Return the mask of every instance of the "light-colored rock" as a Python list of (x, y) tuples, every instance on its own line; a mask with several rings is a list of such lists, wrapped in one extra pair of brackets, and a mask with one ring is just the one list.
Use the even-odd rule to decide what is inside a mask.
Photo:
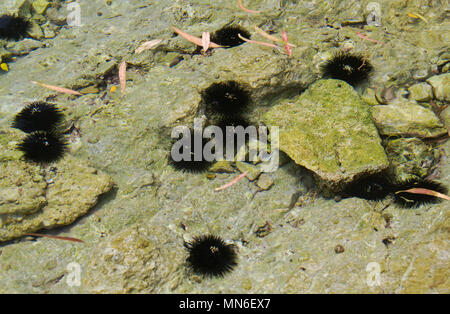
[(436, 137), (446, 134), (447, 130), (438, 117), (434, 113), (433, 111), (406, 99), (400, 99), (396, 102), (388, 105), (371, 106), (372, 115), (381, 135), (396, 136), (402, 135), (415, 136), (423, 138)]
[(428, 79), (427, 81), (433, 88), (434, 94), (436, 98), (437, 99), (443, 101), (450, 101), (450, 73), (446, 73), (440, 75), (434, 76)]

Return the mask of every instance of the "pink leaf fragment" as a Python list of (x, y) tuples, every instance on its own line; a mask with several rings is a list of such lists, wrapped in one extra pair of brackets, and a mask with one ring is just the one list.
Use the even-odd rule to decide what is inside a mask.
[(119, 67), (119, 71), (118, 76), (119, 74), (119, 80), (121, 88), (121, 91), (122, 95), (124, 94), (126, 86), (126, 67), (127, 69), (126, 61), (122, 61), (122, 62)]
[(202, 35), (202, 46), (205, 53), (208, 49), (210, 44), (210, 33), (208, 32), (203, 32)]
[(49, 89), (66, 94), (81, 96), (82, 94), (76, 91), (69, 89), (61, 87), (51, 85), (34, 81), (31, 82), (33, 83)]
[[(203, 46), (202, 39), (188, 34), (173, 26), (171, 26), (174, 31), (181, 36), (187, 40), (199, 46)], [(222, 46), (212, 42), (210, 42), (209, 47), (210, 48), (221, 48)]]
[(251, 10), (244, 7), (241, 1), (242, 0), (237, 0), (238, 7), (244, 11), (248, 13), (257, 14), (262, 12), (259, 11)]
[(147, 41), (142, 44), (135, 50), (135, 54), (139, 54), (146, 50), (148, 50), (156, 46), (162, 42), (162, 39), (153, 39), (155, 40)]
[(256, 44), (270, 47), (275, 48), (280, 48), (277, 45), (269, 43), (258, 41), (251, 40), (243, 37), (239, 34), (238, 33), (238, 37), (243, 40), (247, 42)]
[[(288, 56), (291, 56), (292, 55), (292, 51), (291, 47), (287, 44), (284, 44), (284, 47)], [(288, 43), (288, 40), (287, 33), (284, 29), (282, 32), (282, 38), (285, 43)]]
[(375, 40), (368, 37), (360, 32), (357, 32), (357, 36), (365, 40), (375, 43), (379, 44), (384, 45), (384, 43), (380, 41)]
[(215, 189), (215, 191), (219, 191), (227, 188), (238, 182), (240, 180), (247, 175), (247, 171), (246, 171), (228, 183), (220, 187)]
[(448, 196), (432, 190), (421, 188), (411, 188), (411, 189), (400, 191), (395, 192), (397, 193), (401, 193), (403, 192), (415, 194), (421, 194), (433, 196), (441, 198), (446, 200), (450, 200), (450, 197)]
[(276, 37), (269, 34), (263, 30), (256, 26), (255, 27), (255, 31), (261, 35), (261, 36), (266, 38), (272, 41), (277, 42), (284, 42), (284, 44), (286, 44), (292, 47), (297, 47), (297, 46), (288, 42), (283, 41)]

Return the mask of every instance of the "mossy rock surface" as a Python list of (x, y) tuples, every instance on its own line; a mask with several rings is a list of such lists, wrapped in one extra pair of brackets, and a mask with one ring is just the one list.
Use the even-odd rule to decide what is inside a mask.
[(372, 120), (369, 110), (369, 105), (364, 102), (352, 87), (342, 80), (318, 80), (300, 96), (283, 101), (266, 113), (264, 121), (269, 128), (275, 126), (280, 127), (280, 149), (286, 153), (298, 164), (314, 172), (331, 188), (338, 189), (358, 176), (379, 172), (388, 167), (388, 162), (375, 126)]

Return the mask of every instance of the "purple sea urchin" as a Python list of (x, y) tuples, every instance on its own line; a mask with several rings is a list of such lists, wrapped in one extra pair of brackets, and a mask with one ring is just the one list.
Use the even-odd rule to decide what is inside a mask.
[(12, 127), (22, 130), (23, 132), (30, 133), (36, 131), (50, 131), (54, 129), (61, 122), (63, 118), (63, 114), (55, 105), (44, 102), (33, 102), (24, 108), (16, 115), (12, 124)]
[(38, 131), (30, 134), (26, 136), (24, 140), (18, 145), (18, 149), (24, 153), (24, 157), (28, 160), (39, 162), (52, 162), (62, 158), (67, 149), (68, 144), (65, 138), (61, 135), (57, 133), (51, 132)]
[(364, 56), (357, 54), (353, 54), (341, 51), (336, 54), (322, 66), (322, 72), (324, 77), (342, 80), (353, 86), (355, 86), (364, 81), (367, 80), (370, 74), (373, 70), (373, 67), (370, 63)]
[(447, 194), (448, 190), (445, 186), (440, 183), (434, 181), (428, 180), (421, 180), (411, 179), (403, 182), (395, 186), (394, 191), (395, 203), (400, 206), (404, 208), (416, 208), (422, 205), (439, 203), (443, 200), (435, 196), (422, 194), (418, 194), (405, 192), (399, 192), (415, 188), (421, 188), (438, 192), (443, 194)]
[(193, 242), (185, 243), (185, 247), (189, 250), (189, 256), (187, 260), (190, 266), (195, 273), (209, 277), (217, 276), (218, 277), (222, 277), (227, 273), (233, 270), (233, 269), (237, 264), (237, 255), (233, 245), (226, 244), (224, 240), (218, 236), (212, 235), (203, 235), (196, 237), (194, 237)]
[(22, 17), (16, 17), (12, 15), (2, 15), (0, 18), (0, 38), (8, 40), (18, 40), (22, 38), (27, 36), (27, 32), (30, 27), (30, 22)]

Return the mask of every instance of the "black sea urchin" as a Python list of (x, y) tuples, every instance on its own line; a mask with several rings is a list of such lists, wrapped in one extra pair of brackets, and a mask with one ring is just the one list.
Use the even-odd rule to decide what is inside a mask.
[[(169, 157), (169, 162), (175, 169), (188, 172), (195, 173), (200, 173), (208, 170), (212, 163), (203, 158), (203, 149), (208, 140), (203, 138), (201, 134), (195, 134), (194, 130), (190, 128), (189, 133), (190, 138), (186, 139), (181, 138), (182, 134), (173, 145), (171, 149), (171, 153)], [(201, 160), (195, 160), (195, 135), (198, 135), (198, 140), (200, 140), (199, 153), (201, 152)], [(189, 158), (185, 158), (176, 161), (174, 158), (174, 154), (184, 155)]]
[(406, 192), (399, 192), (415, 188), (420, 188), (430, 190), (444, 194), (448, 194), (448, 189), (440, 183), (429, 180), (418, 180), (412, 179), (396, 185), (394, 191), (395, 203), (404, 208), (414, 208), (418, 207), (422, 205), (438, 203), (443, 199), (430, 195), (418, 194)]
[(202, 235), (194, 238), (193, 242), (185, 243), (185, 247), (189, 250), (189, 256), (187, 260), (194, 272), (209, 277), (215, 276), (222, 277), (233, 269), (237, 264), (237, 255), (233, 245), (226, 244), (222, 238), (214, 235)]
[(38, 131), (30, 134), (26, 136), (24, 140), (18, 145), (18, 149), (24, 153), (24, 157), (29, 160), (37, 162), (52, 162), (57, 160), (61, 158), (67, 150), (67, 146), (68, 144), (64, 136), (57, 133), (51, 132)]
[(251, 34), (240, 26), (226, 26), (214, 32), (211, 36), (211, 41), (222, 46), (230, 47), (234, 47), (240, 45), (246, 41), (239, 38), (238, 34), (245, 38), (250, 39)]
[(350, 184), (346, 189), (346, 194), (355, 197), (362, 198), (367, 200), (380, 201), (387, 197), (392, 191), (392, 186), (389, 180), (383, 176), (379, 175), (373, 175), (375, 176), (366, 177), (355, 181)]
[(227, 117), (238, 116), (247, 109), (250, 99), (250, 95), (248, 91), (238, 83), (235, 81), (224, 81), (226, 82), (215, 83), (211, 85), (203, 91), (202, 96), (204, 102), (205, 102), (207, 110), (210, 112), (216, 112)]
[(372, 71), (373, 67), (370, 63), (365, 57), (358, 54), (353, 54), (342, 52), (338, 52), (329, 60), (322, 66), (322, 72), (324, 77), (330, 77), (330, 78), (342, 80), (353, 86), (355, 86), (364, 81), (368, 79), (369, 75)]
[(22, 38), (27, 36), (27, 32), (30, 27), (30, 22), (23, 18), (10, 15), (2, 15), (0, 18), (0, 38), (8, 40), (18, 40)]
[(61, 122), (63, 118), (63, 114), (55, 105), (44, 102), (33, 102), (24, 108), (16, 115), (11, 127), (19, 129), (27, 133), (30, 133), (36, 131), (50, 131), (54, 129)]

